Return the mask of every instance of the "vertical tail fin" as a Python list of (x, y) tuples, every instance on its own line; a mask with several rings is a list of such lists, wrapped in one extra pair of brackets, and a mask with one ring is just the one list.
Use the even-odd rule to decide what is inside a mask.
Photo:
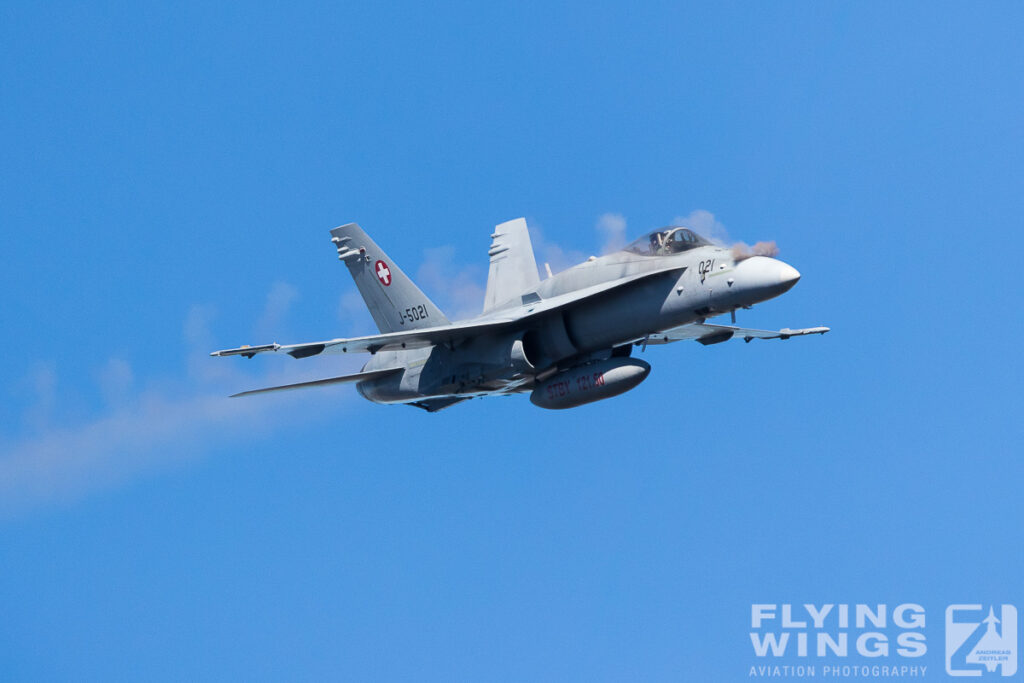
[(437, 326), (449, 324), (449, 320), (441, 311), (370, 238), (356, 223), (350, 223), (331, 230), (332, 240), (337, 249), (339, 257), (347, 266), (379, 330), (383, 333)]
[(493, 241), (489, 250), (490, 264), (485, 298), (484, 313), (494, 310), (512, 302), (521, 303), (520, 296), (536, 288), (540, 282), (537, 267), (530, 237), (525, 219), (519, 218), (497, 225), (492, 236)]

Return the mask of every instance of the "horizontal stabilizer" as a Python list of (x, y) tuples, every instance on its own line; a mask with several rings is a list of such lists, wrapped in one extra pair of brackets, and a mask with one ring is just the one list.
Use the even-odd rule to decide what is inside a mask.
[(337, 384), (357, 382), (385, 377), (402, 371), (404, 368), (390, 368), (388, 369), (364, 372), (348, 375), (324, 379), (245, 391), (231, 396), (231, 398), (278, 391), (284, 391)]

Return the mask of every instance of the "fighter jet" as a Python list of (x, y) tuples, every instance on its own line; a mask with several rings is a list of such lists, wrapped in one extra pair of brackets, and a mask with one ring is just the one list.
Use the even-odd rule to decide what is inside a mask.
[[(363, 397), (375, 403), (412, 405), (432, 413), (475, 397), (529, 393), (532, 403), (545, 409), (565, 409), (616, 396), (638, 386), (648, 375), (652, 366), (632, 355), (635, 349), (690, 339), (707, 346), (733, 339), (781, 339), (829, 332), (826, 327), (769, 331), (735, 327), (735, 311), (777, 297), (792, 288), (801, 277), (795, 268), (777, 259), (740, 253), (713, 243), (686, 227), (666, 227), (649, 233), (615, 253), (593, 258), (559, 273), (540, 278), (525, 218), (499, 224), (491, 236), (489, 272), (482, 313), (473, 319), (452, 323), (440, 310), (355, 222), (329, 231), (338, 256), (347, 267), (381, 334), (297, 344), (268, 344), (215, 351), (210, 355), (251, 357), (264, 353), (284, 353), (298, 359), (324, 354), (370, 354), (360, 373), (242, 392), (239, 396), (352, 382)], [(732, 313), (732, 325), (707, 323), (708, 318)]]

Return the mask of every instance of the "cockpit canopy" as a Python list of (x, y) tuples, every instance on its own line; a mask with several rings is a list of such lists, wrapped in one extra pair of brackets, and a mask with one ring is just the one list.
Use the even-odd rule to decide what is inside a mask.
[(659, 256), (675, 254), (703, 246), (711, 246), (711, 242), (685, 227), (670, 227), (654, 231), (638, 239), (627, 246), (624, 250), (637, 254), (649, 256)]

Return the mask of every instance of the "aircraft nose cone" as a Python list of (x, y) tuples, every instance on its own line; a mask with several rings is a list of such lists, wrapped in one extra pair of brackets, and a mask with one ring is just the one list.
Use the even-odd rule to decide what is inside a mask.
[(737, 278), (750, 303), (762, 301), (778, 296), (786, 292), (794, 286), (801, 276), (797, 270), (785, 262), (769, 257), (755, 256), (742, 261), (736, 268)]
[(783, 262), (779, 262), (781, 266), (779, 270), (779, 282), (783, 285), (793, 286), (799, 281), (801, 274), (793, 267)]

